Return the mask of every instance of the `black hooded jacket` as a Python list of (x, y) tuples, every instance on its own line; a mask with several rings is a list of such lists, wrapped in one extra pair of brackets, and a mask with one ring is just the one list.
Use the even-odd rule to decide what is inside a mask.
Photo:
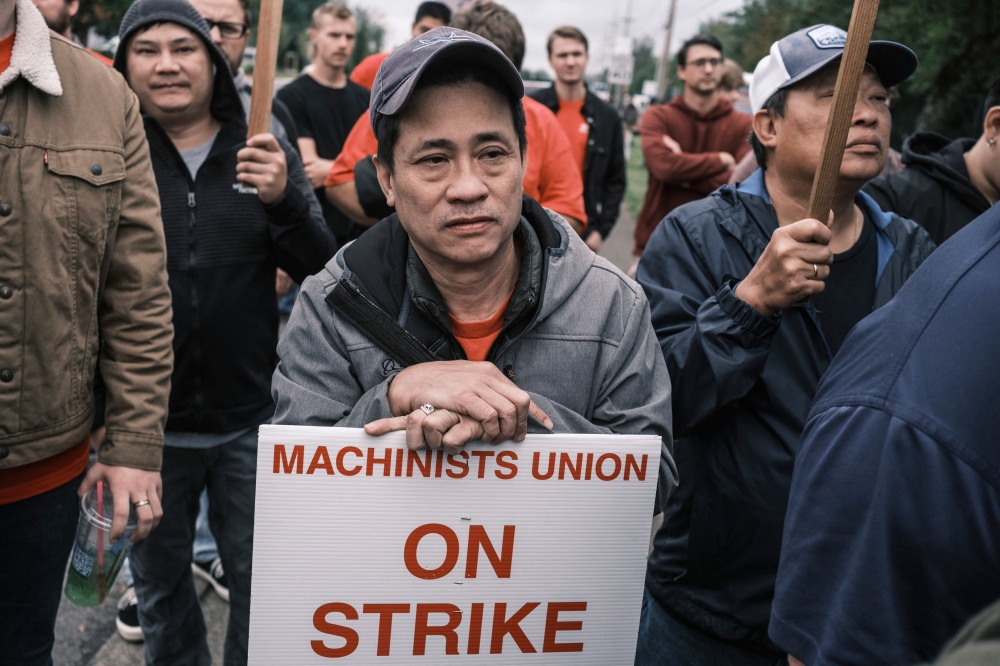
[(114, 66), (125, 74), (129, 39), (143, 26), (168, 21), (192, 29), (207, 45), (216, 69), (211, 110), (221, 127), (209, 154), (193, 181), (176, 147), (156, 120), (144, 114), (145, 127), (158, 188), (167, 247), (167, 265), (173, 304), (175, 360), (167, 426), (168, 431), (223, 433), (256, 426), (272, 416), (274, 408), (270, 393), (271, 377), (277, 362), (278, 315), (274, 273), (279, 266), (298, 282), (320, 270), (336, 251), (336, 244), (306, 179), (303, 184), (291, 175), (293, 168), (302, 169), (298, 156), (288, 143), (280, 142), (289, 165), (289, 182), (284, 198), (272, 205), (263, 205), (254, 188), (243, 186), (236, 178), (237, 152), (244, 147), (247, 128), (243, 109), (225, 57), (211, 41), (208, 27), (193, 7), (183, 0), (139, 0), (126, 12), (121, 29), (121, 43)]
[(971, 182), (963, 156), (975, 143), (977, 139), (965, 138), (952, 141), (934, 132), (917, 132), (904, 142), (902, 162), (906, 165), (902, 172), (886, 175), (869, 182), (864, 189), (884, 210), (918, 222), (930, 235), (936, 244), (941, 244), (970, 222), (990, 208), (990, 204)]
[[(616, 111), (588, 90), (581, 112), (590, 127), (586, 151), (584, 173), (584, 194), (585, 208), (588, 220), (587, 233), (598, 230), (603, 238), (607, 238), (618, 218), (626, 187), (626, 168), (624, 156), (623, 133), (621, 121)], [(554, 113), (558, 113), (560, 106), (554, 86), (530, 94), (532, 98), (544, 105)]]

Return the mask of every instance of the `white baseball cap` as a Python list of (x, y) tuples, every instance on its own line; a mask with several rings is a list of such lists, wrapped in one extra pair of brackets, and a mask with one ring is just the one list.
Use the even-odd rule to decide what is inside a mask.
[[(749, 92), (751, 106), (754, 113), (762, 109), (773, 94), (805, 79), (842, 57), (847, 35), (845, 31), (835, 26), (821, 24), (797, 31), (772, 44), (770, 51), (756, 66)], [(866, 61), (876, 72), (884, 86), (888, 88), (897, 85), (911, 76), (917, 68), (918, 60), (914, 52), (906, 46), (893, 42), (876, 40), (870, 42)]]

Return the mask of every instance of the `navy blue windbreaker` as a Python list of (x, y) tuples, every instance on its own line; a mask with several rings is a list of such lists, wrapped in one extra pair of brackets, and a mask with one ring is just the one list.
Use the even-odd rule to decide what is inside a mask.
[[(709, 633), (728, 641), (749, 641), (775, 650), (767, 635), (794, 455), (817, 387), (832, 358), (812, 302), (801, 303), (767, 319), (735, 295), (735, 285), (751, 271), (778, 225), (760, 170), (736, 189), (723, 187), (705, 199), (676, 208), (654, 231), (638, 268), (638, 280), (650, 301), (652, 321), (671, 376), (676, 460), (681, 484), (663, 506), (665, 522), (654, 538), (654, 550), (648, 561), (646, 586), (662, 605)], [(878, 253), (876, 308), (886, 304), (935, 247), (929, 237), (916, 223), (881, 211), (868, 196), (860, 192), (856, 200), (877, 227)]]
[(809, 666), (913, 664), (932, 660), (969, 618), (1000, 597), (1000, 207), (994, 207), (942, 245), (887, 306), (861, 322), (850, 334), (820, 386), (796, 459), (770, 628), (773, 641)]

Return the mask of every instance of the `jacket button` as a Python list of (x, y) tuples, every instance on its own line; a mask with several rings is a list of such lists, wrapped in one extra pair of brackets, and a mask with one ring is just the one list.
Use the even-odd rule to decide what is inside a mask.
[(9, 370), (3, 370), (0, 374), (0, 381), (5, 382), (3, 383), (8, 383), (12, 381), (14, 377), (14, 373)]
[(9, 456), (9, 451), (8, 447), (4, 446), (0, 446), (0, 459), (3, 459)]
[(102, 167), (98, 164), (93, 164), (91, 167), (91, 171), (95, 176), (99, 176), (103, 173)]
[(0, 135), (5, 136), (9, 136), (11, 135), (11, 131), (10, 127), (4, 124), (0, 124)]
[(13, 294), (13, 290), (8, 286), (0, 287), (0, 299), (7, 300), (11, 298)]
[(6, 217), (12, 214), (12, 208), (7, 204), (0, 204), (0, 217)]

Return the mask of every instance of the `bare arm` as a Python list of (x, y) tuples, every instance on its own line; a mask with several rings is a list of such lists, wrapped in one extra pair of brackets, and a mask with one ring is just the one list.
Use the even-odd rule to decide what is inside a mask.
[(366, 215), (360, 203), (355, 186), (355, 181), (350, 181), (325, 187), (326, 198), (353, 221), (366, 227), (371, 227), (379, 221)]
[(319, 157), (317, 152), (315, 139), (300, 137), (297, 142), (302, 159), (304, 167), (314, 189), (322, 188), (325, 180), (333, 164), (333, 160), (327, 160)]
[(805, 664), (789, 654), (788, 659), (789, 666), (805, 666)]

